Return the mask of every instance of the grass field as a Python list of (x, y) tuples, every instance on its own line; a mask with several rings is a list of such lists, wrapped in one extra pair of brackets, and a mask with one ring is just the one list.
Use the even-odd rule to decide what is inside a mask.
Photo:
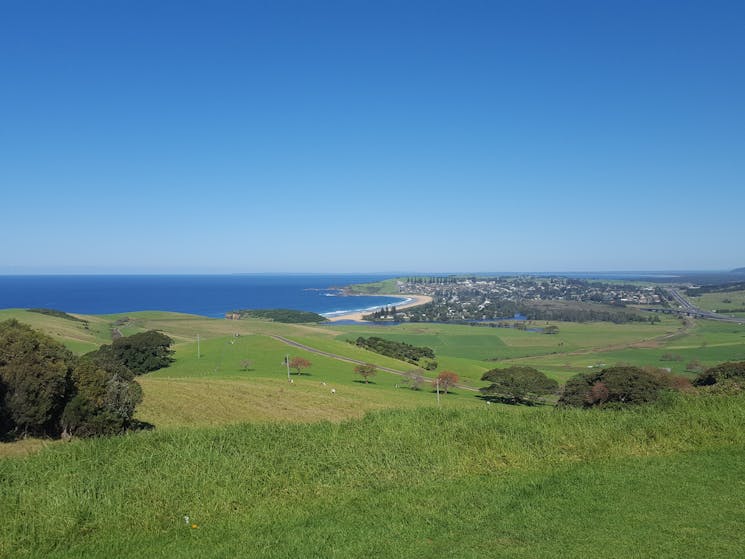
[[(80, 354), (109, 341), (114, 323), (126, 335), (150, 329), (162, 330), (175, 340), (175, 363), (170, 367), (143, 378), (143, 382), (180, 379), (182, 393), (191, 381), (196, 392), (204, 391), (204, 380), (217, 380), (248, 384), (260, 381), (286, 383), (285, 355), (303, 356), (314, 364), (293, 388), (299, 397), (305, 389), (318, 392), (323, 382), (346, 396), (353, 394), (360, 410), (376, 408), (388, 401), (396, 407), (408, 404), (416, 406), (431, 399), (431, 392), (400, 389), (402, 378), (381, 371), (370, 385), (362, 387), (353, 372), (353, 365), (290, 347), (269, 336), (280, 335), (316, 349), (404, 371), (411, 369), (412, 365), (359, 348), (347, 342), (362, 336), (379, 336), (435, 349), (440, 370), (450, 369), (457, 372), (464, 383), (476, 387), (481, 386), (480, 377), (488, 369), (518, 364), (535, 366), (560, 381), (591, 367), (625, 363), (666, 367), (677, 373), (687, 374), (686, 365), (695, 359), (708, 367), (727, 360), (745, 360), (745, 327), (733, 324), (699, 321), (683, 325), (679, 319), (666, 317), (659, 324), (557, 323), (559, 334), (547, 335), (537, 331), (440, 324), (407, 324), (395, 326), (353, 325), (314, 326), (282, 324), (253, 320), (234, 321), (163, 312), (142, 312), (119, 315), (83, 317), (88, 324), (18, 310), (0, 311), (0, 320), (13, 316), (54, 336)], [(290, 406), (274, 414), (275, 419), (292, 420), (295, 409), (298, 419), (316, 416), (316, 412)], [(473, 393), (459, 391), (449, 399), (461, 402), (474, 400)], [(152, 408), (171, 405), (146, 392)], [(241, 364), (245, 360), (252, 360), (251, 370), (244, 370)], [(236, 417), (251, 418), (252, 414), (241, 411)], [(197, 359), (197, 339), (199, 335), (201, 355)], [(542, 327), (547, 323), (531, 323), (532, 327)]]
[(699, 297), (688, 297), (693, 304), (698, 307), (706, 310), (715, 311), (715, 310), (736, 316), (741, 316), (745, 317), (745, 312), (741, 311), (732, 313), (728, 312), (732, 309), (745, 309), (745, 291), (733, 291), (735, 292), (713, 293), (706, 293)]
[[(561, 381), (592, 366), (607, 366), (622, 362), (642, 366), (666, 367), (679, 374), (692, 374), (686, 371), (687, 363), (697, 358), (705, 366), (712, 366), (724, 361), (745, 359), (745, 328), (739, 325), (700, 320), (684, 327), (679, 320), (668, 317), (660, 324), (552, 323), (560, 327), (557, 335), (547, 335), (536, 332), (455, 325), (429, 324), (410, 324), (393, 327), (355, 326), (337, 327), (343, 332), (337, 339), (352, 340), (359, 336), (380, 336), (390, 339), (434, 348), (441, 367), (455, 370), (475, 385), (482, 373), (490, 368), (521, 364), (534, 366)], [(672, 361), (661, 359), (671, 353), (676, 358)]]
[[(559, 324), (559, 334), (453, 325), (413, 324), (389, 327), (284, 325), (251, 320), (233, 321), (157, 312), (84, 318), (87, 324), (17, 310), (0, 311), (0, 321), (13, 316), (61, 340), (78, 354), (108, 342), (115, 326), (125, 335), (150, 329), (161, 329), (175, 340), (175, 361), (170, 367), (138, 378), (145, 394), (136, 416), (157, 428), (106, 439), (54, 442), (31, 440), (0, 444), (0, 557), (28, 558), (117, 557), (510, 557), (523, 558), (584, 557), (737, 557), (745, 554), (745, 504), (740, 496), (745, 485), (745, 396), (678, 396), (653, 407), (613, 412), (489, 405), (460, 388), (436, 406), (433, 391), (401, 389), (399, 376), (381, 372), (366, 386), (353, 374), (353, 365), (289, 346), (269, 336), (280, 335), (316, 349), (403, 370), (411, 365), (360, 349), (346, 340), (372, 335), (435, 348), (441, 369), (454, 369), (474, 387), (485, 369), (517, 363), (534, 365), (561, 380), (595, 363), (620, 361), (669, 366), (659, 358), (667, 352), (712, 364), (745, 356), (745, 328), (703, 321), (684, 325), (671, 318), (657, 325)], [(283, 358), (287, 355), (308, 357), (313, 367), (288, 383)]]
[[(745, 510), (741, 496), (745, 478), (745, 398), (689, 397), (655, 407), (613, 412), (536, 408), (507, 413), (502, 405), (474, 409), (383, 411), (339, 423), (317, 422), (308, 424), (252, 423), (216, 428), (171, 429), (54, 445), (26, 459), (0, 459), (0, 514), (4, 520), (0, 540), (0, 556), (17, 558), (128, 557), (526, 557), (609, 557), (732, 558), (745, 552)], [(184, 523), (187, 514), (195, 529)]]

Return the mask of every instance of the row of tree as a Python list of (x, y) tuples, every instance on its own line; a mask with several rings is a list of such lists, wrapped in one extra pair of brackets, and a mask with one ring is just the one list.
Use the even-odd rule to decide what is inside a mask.
[(397, 359), (402, 360), (414, 365), (419, 366), (427, 370), (433, 370), (437, 368), (437, 363), (435, 360), (435, 354), (433, 349), (425, 346), (416, 346), (403, 342), (399, 342), (378, 337), (359, 337), (353, 342), (357, 346), (374, 352), (383, 355)]
[(0, 323), (0, 437), (5, 439), (29, 436), (89, 436), (119, 433), (133, 426), (135, 406), (142, 400), (142, 391), (134, 376), (168, 365), (171, 361), (170, 338), (158, 332), (146, 332), (118, 340), (82, 357), (76, 357), (60, 343), (22, 323), (13, 319)]
[(745, 387), (745, 361), (723, 363), (700, 373), (691, 381), (686, 377), (672, 374), (665, 370), (652, 367), (616, 366), (592, 372), (579, 374), (569, 379), (560, 393), (558, 383), (532, 367), (518, 366), (491, 370), (482, 375), (482, 380), (492, 382), (490, 386), (480, 389), (485, 398), (505, 403), (534, 405), (543, 401), (548, 396), (559, 394), (558, 405), (576, 407), (617, 406), (655, 402), (665, 391), (687, 391), (697, 387), (710, 386), (719, 384), (739, 390)]
[[(403, 384), (414, 390), (420, 390), (426, 382), (430, 382), (435, 390), (442, 390), (445, 394), (458, 383), (459, 377), (455, 372), (446, 370), (439, 373), (435, 379), (427, 379), (424, 375), (424, 371), (420, 369), (416, 369), (410, 371), (405, 374)], [(377, 367), (373, 364), (368, 363), (355, 366), (354, 371), (364, 378), (365, 383), (369, 383), (369, 378), (373, 376), (377, 373)]]
[[(414, 390), (419, 390), (425, 382), (430, 381), (435, 389), (441, 389), (446, 395), (449, 389), (456, 385), (459, 379), (458, 375), (452, 371), (443, 371), (434, 379), (426, 379), (423, 369), (416, 369), (405, 373), (403, 384)], [(311, 362), (303, 357), (297, 357), (286, 358), (283, 363), (293, 370), (297, 375), (301, 375), (312, 366)], [(370, 379), (376, 375), (378, 369), (376, 365), (371, 363), (359, 363), (354, 368), (354, 372), (363, 378), (365, 385), (369, 383)]]

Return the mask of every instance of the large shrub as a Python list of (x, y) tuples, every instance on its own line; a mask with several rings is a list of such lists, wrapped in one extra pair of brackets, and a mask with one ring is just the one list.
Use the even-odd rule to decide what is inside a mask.
[(131, 371), (122, 365), (114, 362), (103, 364), (91, 359), (79, 359), (55, 340), (15, 320), (0, 323), (0, 435), (13, 437), (29, 435), (58, 437), (62, 432), (72, 435), (87, 436), (118, 433), (130, 426), (136, 405), (141, 401), (142, 392)]
[(589, 407), (610, 404), (622, 405), (647, 403), (657, 400), (662, 392), (676, 387), (676, 379), (657, 370), (647, 370), (632, 366), (618, 366), (604, 369), (598, 372), (584, 373), (574, 376), (567, 381), (559, 401), (559, 405), (582, 407)]
[(710, 368), (696, 376), (692, 383), (696, 386), (710, 386), (727, 380), (732, 382), (741, 383), (745, 383), (745, 361), (739, 362), (726, 362)]
[(2, 396), (2, 432), (22, 435), (58, 435), (60, 428), (59, 419), (71, 391), (71, 375), (75, 360), (71, 352), (51, 338), (15, 320), (11, 319), (0, 324), (0, 380)]
[(136, 375), (140, 375), (169, 366), (173, 361), (172, 355), (174, 350), (169, 349), (173, 341), (168, 336), (160, 332), (153, 330), (114, 340), (111, 345), (104, 345), (86, 356), (105, 368), (109, 369), (122, 364)]
[(106, 369), (90, 359), (82, 359), (73, 371), (75, 395), (65, 407), (62, 417), (62, 425), (65, 435), (85, 436), (102, 435), (120, 433), (127, 429), (131, 424), (136, 405), (142, 400), (142, 389), (135, 381), (133, 373), (123, 366), (116, 366)]

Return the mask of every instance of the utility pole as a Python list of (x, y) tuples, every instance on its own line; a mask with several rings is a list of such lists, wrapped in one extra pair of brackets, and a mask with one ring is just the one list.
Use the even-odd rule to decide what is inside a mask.
[(291, 380), (290, 375), (289, 356), (290, 355), (286, 355), (285, 362), (286, 362), (287, 370), (287, 374), (288, 382)]

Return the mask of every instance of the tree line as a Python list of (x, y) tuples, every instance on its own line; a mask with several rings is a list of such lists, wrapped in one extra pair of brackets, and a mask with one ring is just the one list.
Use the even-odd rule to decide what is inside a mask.
[(533, 367), (519, 366), (490, 370), (482, 375), (482, 380), (492, 382), (490, 386), (479, 389), (485, 399), (504, 403), (532, 405), (543, 403), (547, 397), (558, 395), (557, 405), (571, 407), (620, 407), (628, 405), (650, 403), (659, 399), (667, 392), (691, 391), (697, 388), (707, 387), (726, 392), (741, 392), (745, 387), (745, 361), (723, 363), (699, 373), (692, 381), (686, 377), (672, 374), (663, 369), (620, 365), (572, 376), (560, 391), (558, 383)]
[(730, 282), (723, 284), (707, 285), (695, 286), (684, 289), (685, 295), (695, 297), (710, 293), (725, 293), (745, 290), (745, 282)]
[(357, 346), (374, 352), (383, 355), (408, 362), (421, 367), (426, 370), (433, 370), (437, 368), (437, 363), (435, 360), (435, 354), (433, 348), (416, 346), (403, 342), (398, 342), (373, 336), (368, 338), (362, 337), (358, 337), (353, 343)]

